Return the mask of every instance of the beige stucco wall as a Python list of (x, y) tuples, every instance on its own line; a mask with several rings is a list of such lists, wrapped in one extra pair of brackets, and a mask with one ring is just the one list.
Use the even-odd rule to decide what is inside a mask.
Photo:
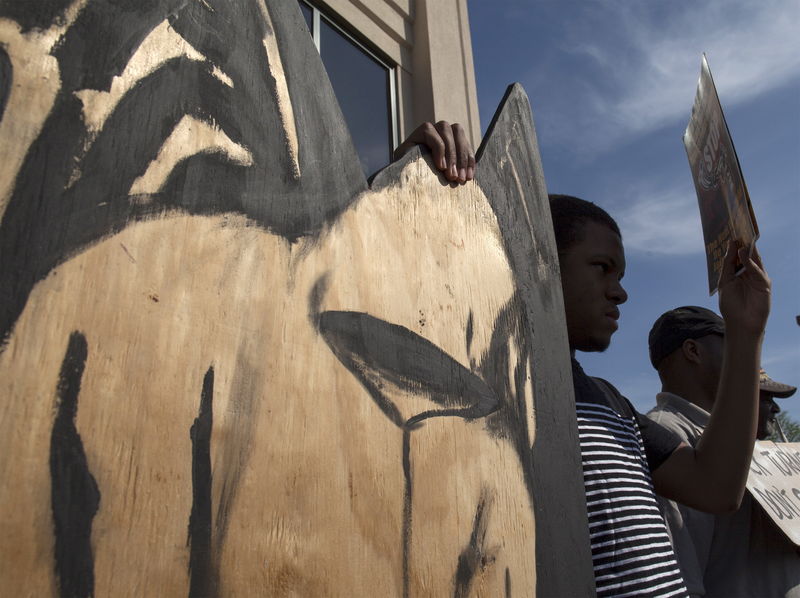
[(323, 11), (334, 14), (397, 65), (398, 137), (402, 141), (420, 122), (446, 120), (463, 124), (476, 148), (480, 141), (481, 135), (467, 6), (467, 0), (325, 0), (309, 0)]

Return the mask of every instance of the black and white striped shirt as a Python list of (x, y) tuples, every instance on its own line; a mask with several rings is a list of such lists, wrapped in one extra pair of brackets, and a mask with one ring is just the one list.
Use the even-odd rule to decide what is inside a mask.
[(660, 597), (683, 596), (687, 594), (663, 518), (657, 504), (650, 473), (678, 446), (680, 439), (660, 427), (654, 428), (647, 424), (648, 438), (652, 439), (651, 455), (645, 452), (646, 442), (642, 434), (636, 413), (627, 401), (607, 382), (587, 377), (574, 361), (573, 374), (576, 393), (576, 407), (589, 521), (589, 529), (596, 586), (598, 596), (633, 597), (656, 596)]

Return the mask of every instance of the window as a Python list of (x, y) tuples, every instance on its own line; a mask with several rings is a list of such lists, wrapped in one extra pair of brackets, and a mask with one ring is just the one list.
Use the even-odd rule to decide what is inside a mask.
[(396, 131), (395, 69), (350, 35), (317, 9), (303, 0), (299, 0), (299, 4), (329, 77), (346, 122), (348, 126), (364, 172), (368, 176), (384, 166), (391, 161), (393, 149), (397, 144)]

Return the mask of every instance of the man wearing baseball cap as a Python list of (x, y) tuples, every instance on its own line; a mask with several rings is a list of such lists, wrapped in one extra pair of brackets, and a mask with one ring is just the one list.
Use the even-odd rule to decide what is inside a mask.
[[(679, 563), (691, 596), (717, 596), (800, 597), (800, 556), (797, 549), (776, 526), (749, 493), (745, 493), (740, 509), (731, 514), (711, 515), (663, 498), (659, 501), (670, 529)], [(723, 320), (713, 311), (698, 306), (684, 306), (666, 312), (657, 319), (649, 334), (650, 359), (662, 382), (662, 392), (657, 395), (657, 406), (647, 414), (650, 418), (678, 434), (690, 445), (697, 446), (708, 423), (720, 386), (726, 329)], [(759, 380), (759, 406), (757, 438), (764, 439), (769, 435), (779, 409), (772, 398), (787, 398), (795, 393), (796, 387), (773, 381), (762, 369)]]

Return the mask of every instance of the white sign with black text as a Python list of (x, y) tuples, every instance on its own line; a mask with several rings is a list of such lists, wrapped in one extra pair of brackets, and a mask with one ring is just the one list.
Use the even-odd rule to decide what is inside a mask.
[(747, 489), (755, 499), (765, 510), (776, 524), (794, 544), (800, 546), (800, 443), (777, 443), (766, 441), (757, 441), (754, 448), (752, 460), (747, 482)]

